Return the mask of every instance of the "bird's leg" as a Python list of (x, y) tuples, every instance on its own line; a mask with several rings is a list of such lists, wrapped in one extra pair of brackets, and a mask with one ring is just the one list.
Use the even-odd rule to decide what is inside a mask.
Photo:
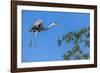
[(37, 35), (38, 31), (36, 31), (34, 35), (34, 37)]
[(30, 40), (30, 44), (29, 45), (31, 49), (32, 46), (32, 37)]
[(36, 47), (36, 43), (35, 38), (38, 32), (39, 31), (36, 31), (33, 37), (34, 45), (35, 49)]
[(34, 47), (36, 47), (36, 43), (35, 38), (38, 32), (39, 31), (35, 32), (35, 35), (34, 33), (30, 40), (30, 47), (32, 47), (32, 38), (34, 42)]
[(30, 49), (32, 46), (32, 38), (31, 36), (29, 47), (30, 45)]

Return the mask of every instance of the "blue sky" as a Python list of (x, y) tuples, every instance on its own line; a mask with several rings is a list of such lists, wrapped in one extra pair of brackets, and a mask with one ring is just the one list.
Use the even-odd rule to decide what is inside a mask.
[[(60, 37), (65, 34), (69, 32), (74, 32), (80, 30), (81, 28), (88, 27), (90, 23), (90, 14), (88, 13), (83, 13), (67, 12), (56, 12), (40, 11), (24, 10), (22, 12), (22, 62), (31, 62), (48, 61), (58, 61), (63, 60), (63, 54), (73, 46), (70, 44), (62, 43), (64, 44), (60, 47), (58, 46), (57, 41), (58, 37)], [(36, 48), (34, 47), (34, 43), (33, 41), (33, 45), (30, 49), (29, 42), (30, 44), (30, 40), (33, 35), (33, 33), (29, 32), (30, 29), (32, 25), (37, 19), (42, 19), (43, 21), (43, 25), (44, 27), (48, 27), (51, 23), (56, 22), (58, 23), (58, 26), (52, 28), (46, 31), (40, 32), (39, 32), (35, 38), (36, 44)], [(89, 49), (85, 48), (84, 49), (85, 52), (89, 52)]]

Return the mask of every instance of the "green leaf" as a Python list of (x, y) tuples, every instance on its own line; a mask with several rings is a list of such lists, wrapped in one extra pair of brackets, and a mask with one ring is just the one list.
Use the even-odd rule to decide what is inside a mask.
[(64, 60), (69, 60), (69, 57), (68, 56), (64, 54), (64, 56), (63, 54)]
[[(72, 47), (71, 50), (66, 50), (68, 51), (63, 55), (64, 59), (64, 60), (68, 60), (72, 58), (75, 58), (75, 60), (78, 59), (78, 60), (81, 59), (89, 59), (90, 54), (89, 56), (89, 54), (84, 54), (84, 49), (82, 52), (81, 48), (82, 49), (81, 47), (85, 47), (89, 48), (90, 46), (90, 27), (86, 27), (88, 28), (81, 28), (79, 31), (73, 32), (64, 33), (66, 34), (62, 36), (62, 40), (61, 38), (58, 38), (57, 42), (60, 47), (63, 43), (61, 42), (65, 42), (67, 45), (67, 43), (71, 44), (70, 43), (75, 45), (70, 46)], [(67, 49), (67, 47), (65, 48)]]

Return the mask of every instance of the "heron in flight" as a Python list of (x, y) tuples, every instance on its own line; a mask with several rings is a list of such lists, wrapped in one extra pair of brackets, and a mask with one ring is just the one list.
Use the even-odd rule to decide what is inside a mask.
[[(43, 20), (39, 19), (35, 21), (32, 26), (30, 30), (29, 31), (29, 32), (33, 32), (34, 33), (32, 38), (34, 38), (36, 37), (34, 36), (36, 36), (38, 32), (45, 31), (46, 31), (53, 27), (54, 26), (58, 25), (57, 24), (56, 22), (51, 23), (48, 27), (44, 27), (43, 24)], [(30, 41), (30, 48), (32, 45), (32, 39)], [(36, 47), (36, 44), (33, 45)], [(34, 39), (34, 43), (35, 43), (35, 39)]]

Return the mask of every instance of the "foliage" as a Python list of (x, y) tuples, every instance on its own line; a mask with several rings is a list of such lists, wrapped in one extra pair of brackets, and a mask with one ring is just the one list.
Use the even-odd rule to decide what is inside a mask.
[(57, 41), (59, 46), (63, 45), (62, 44), (62, 42), (66, 42), (66, 44), (68, 43), (72, 43), (75, 45), (70, 49), (72, 50), (67, 51), (63, 56), (65, 61), (66, 60), (72, 59), (76, 60), (79, 59), (77, 60), (82, 59), (89, 59), (89, 53), (84, 53), (81, 49), (81, 47), (84, 47), (89, 49), (90, 45), (90, 29), (88, 26), (87, 28), (83, 28), (76, 32), (69, 32), (61, 37), (62, 38), (59, 37)]

